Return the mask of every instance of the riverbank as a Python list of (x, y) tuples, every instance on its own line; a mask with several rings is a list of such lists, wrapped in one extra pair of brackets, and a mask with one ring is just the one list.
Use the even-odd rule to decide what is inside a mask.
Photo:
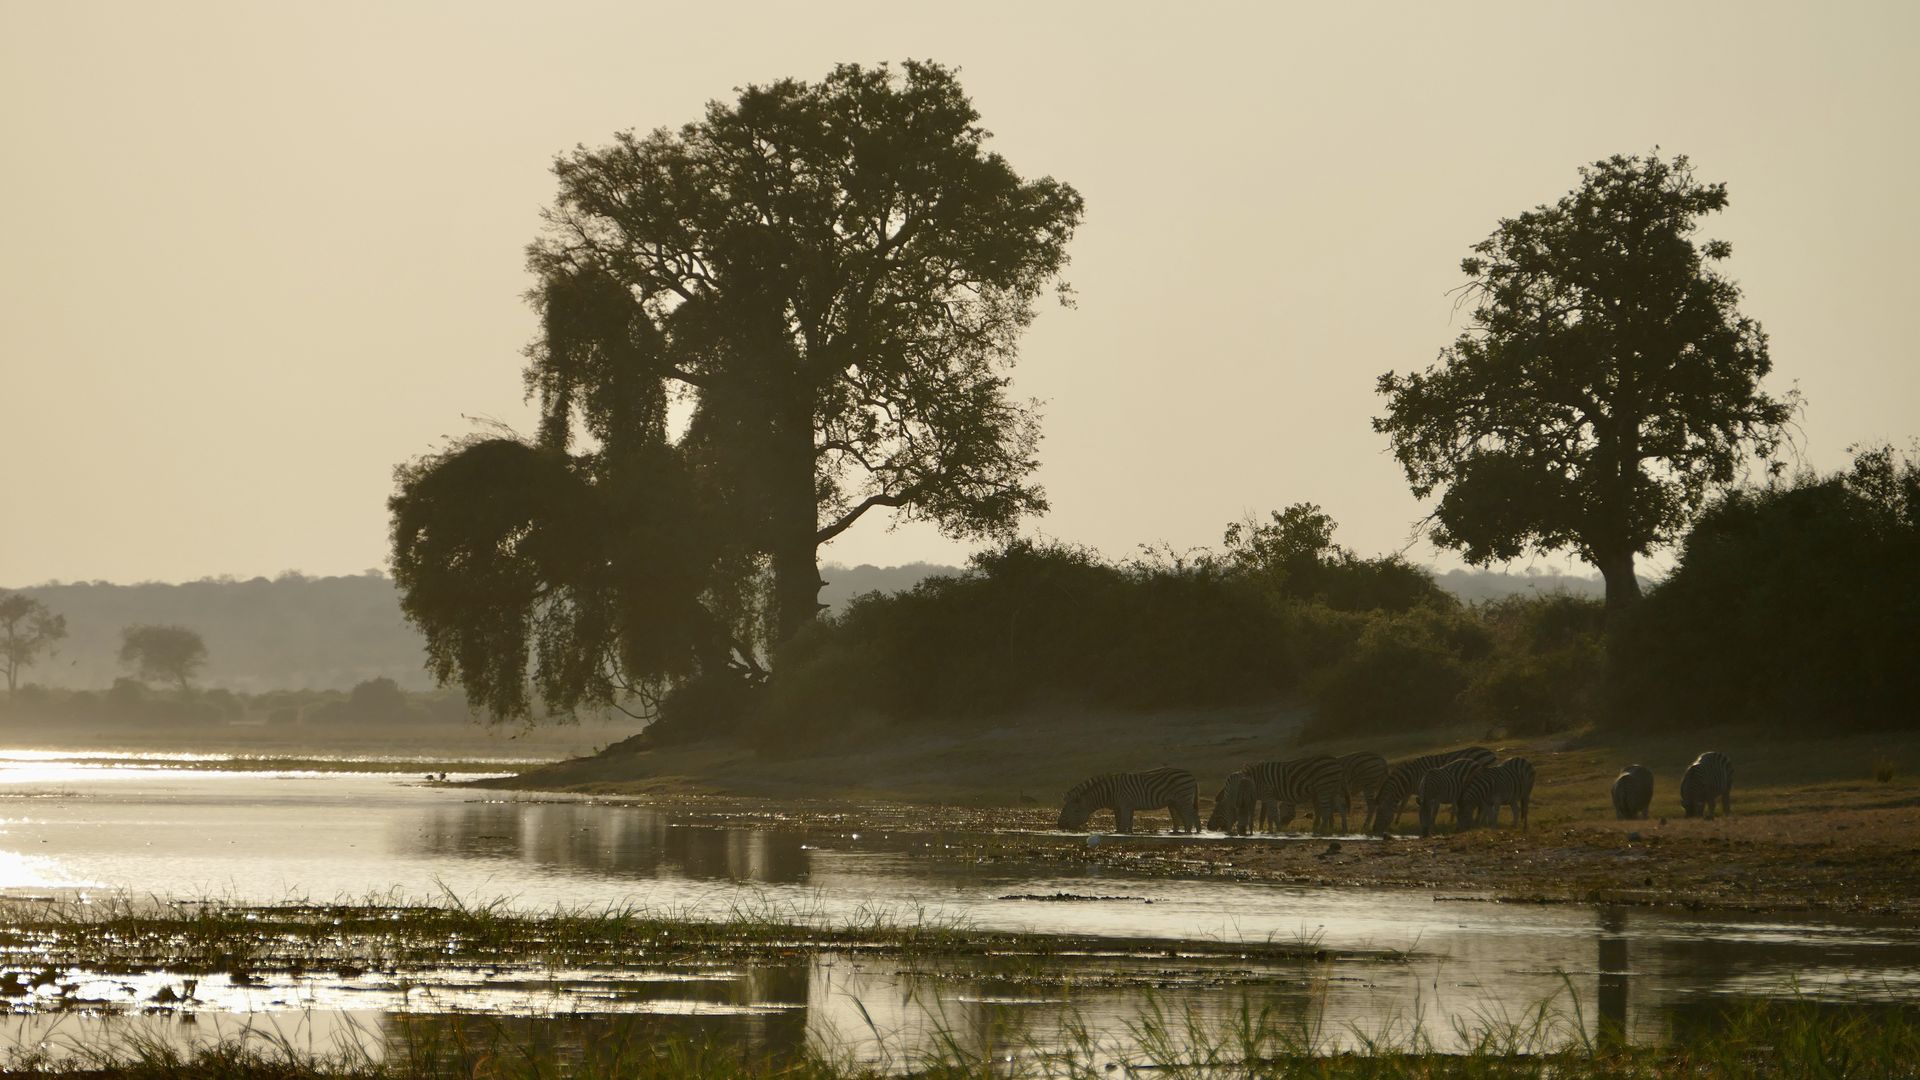
[[(1920, 738), (1904, 734), (1762, 739), (1736, 730), (1635, 736), (1591, 732), (1524, 739), (1472, 739), (1467, 732), (1333, 744), (1297, 742), (1299, 716), (1276, 711), (1120, 717), (1037, 717), (982, 732), (933, 732), (813, 757), (775, 759), (724, 744), (636, 751), (568, 762), (481, 784), (523, 791), (564, 791), (646, 804), (689, 821), (955, 833), (948, 842), (982, 860), (1025, 860), (1287, 884), (1417, 888), (1460, 902), (1578, 902), (1752, 911), (1781, 910), (1920, 916)], [(1471, 741), (1532, 761), (1538, 770), (1529, 830), (1503, 828), (1427, 838), (1248, 839), (1104, 836), (1092, 847), (1083, 837), (1052, 834), (1060, 790), (1085, 773), (1170, 762), (1186, 767), (1202, 779), (1203, 802), (1226, 772), (1251, 759), (1371, 749), (1393, 759)], [(1709, 747), (1729, 752), (1737, 767), (1732, 814), (1712, 821), (1684, 819), (1677, 801), (1678, 779), (1692, 756)], [(1642, 762), (1656, 772), (1655, 806), (1648, 821), (1614, 821), (1608, 790), (1621, 765)], [(1149, 833), (1169, 825), (1156, 813), (1137, 826)]]

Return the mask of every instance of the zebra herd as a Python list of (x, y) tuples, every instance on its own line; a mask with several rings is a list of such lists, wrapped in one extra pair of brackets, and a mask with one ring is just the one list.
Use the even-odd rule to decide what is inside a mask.
[[(1723, 813), (1729, 813), (1733, 771), (1730, 759), (1722, 752), (1709, 750), (1700, 754), (1684, 773), (1680, 784), (1679, 795), (1686, 817), (1704, 817), (1710, 820), (1714, 817), (1714, 805), (1718, 803)], [(1634, 763), (1626, 767), (1615, 780), (1612, 789), (1612, 801), (1618, 819), (1648, 818), (1652, 801), (1654, 779), (1651, 770)]]
[[(1391, 765), (1378, 754), (1362, 752), (1339, 757), (1319, 755), (1293, 760), (1252, 763), (1229, 775), (1214, 799), (1207, 829), (1243, 836), (1255, 830), (1276, 831), (1287, 828), (1302, 805), (1312, 809), (1312, 831), (1319, 833), (1349, 830), (1355, 793), (1363, 799), (1363, 818), (1370, 831), (1386, 836), (1411, 797), (1418, 800), (1421, 835), (1430, 835), (1439, 809), (1451, 806), (1454, 826), (1459, 830), (1479, 824), (1497, 825), (1500, 808), (1508, 807), (1514, 824), (1526, 826), (1535, 772), (1526, 758), (1514, 758), (1496, 764), (1496, 755), (1481, 746), (1419, 757)], [(1061, 830), (1081, 830), (1097, 810), (1112, 810), (1118, 832), (1130, 832), (1134, 812), (1165, 807), (1174, 819), (1174, 832), (1199, 832), (1198, 783), (1186, 770), (1165, 767), (1147, 772), (1103, 774), (1081, 782), (1068, 791), (1058, 820)]]
[[(1492, 750), (1477, 746), (1389, 763), (1378, 754), (1363, 753), (1252, 763), (1229, 775), (1214, 799), (1206, 829), (1247, 836), (1257, 825), (1266, 832), (1287, 828), (1301, 805), (1311, 807), (1313, 832), (1333, 832), (1336, 815), (1341, 833), (1348, 829), (1353, 794), (1361, 794), (1368, 832), (1388, 836), (1410, 797), (1417, 801), (1420, 835), (1432, 835), (1440, 810), (1450, 807), (1455, 830), (1497, 825), (1501, 808), (1508, 808), (1513, 825), (1528, 827), (1535, 770), (1524, 756), (1500, 761)], [(1111, 810), (1119, 833), (1130, 832), (1135, 811), (1164, 808), (1173, 816), (1175, 833), (1200, 832), (1197, 781), (1185, 770), (1165, 767), (1145, 772), (1104, 774), (1086, 779), (1068, 791), (1058, 821), (1061, 830), (1079, 831), (1098, 810)], [(1687, 816), (1712, 818), (1715, 803), (1729, 813), (1733, 766), (1725, 754), (1710, 750), (1700, 755), (1682, 777), (1679, 794)], [(1652, 800), (1653, 774), (1638, 764), (1626, 767), (1612, 784), (1612, 801), (1618, 818), (1647, 817)]]

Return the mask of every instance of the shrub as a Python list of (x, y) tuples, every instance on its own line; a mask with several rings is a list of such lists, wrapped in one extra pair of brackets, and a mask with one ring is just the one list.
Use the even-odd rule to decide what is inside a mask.
[(1474, 640), (1478, 636), (1461, 624), (1468, 618), (1425, 609), (1402, 615), (1376, 617), (1368, 623), (1351, 650), (1328, 668), (1317, 681), (1314, 696), (1316, 711), (1303, 733), (1308, 739), (1336, 738), (1361, 733), (1430, 729), (1458, 719), (1461, 692), (1468, 684), (1467, 670), (1459, 654), (1458, 639)]

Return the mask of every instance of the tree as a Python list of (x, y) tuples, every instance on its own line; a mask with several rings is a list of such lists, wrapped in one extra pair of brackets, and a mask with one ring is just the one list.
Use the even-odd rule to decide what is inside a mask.
[(1677, 537), (1711, 493), (1737, 480), (1747, 459), (1772, 463), (1798, 395), (1770, 396), (1759, 385), (1772, 366), (1760, 324), (1738, 313), (1739, 288), (1714, 268), (1732, 253), (1726, 241), (1694, 242), (1697, 220), (1728, 205), (1725, 184), (1698, 184), (1684, 155), (1665, 162), (1657, 156), (1616, 156), (1581, 169), (1582, 185), (1556, 202), (1505, 220), (1461, 264), (1474, 305), (1468, 329), (1424, 372), (1381, 375), (1377, 390), (1390, 400), (1373, 428), (1386, 435), (1418, 498), (1444, 489), (1429, 521), (1432, 540), (1481, 565), (1535, 551), (1572, 550), (1604, 575), (1610, 621), (1639, 598), (1635, 558)]
[(208, 651), (199, 634), (188, 628), (175, 625), (135, 624), (123, 629), (119, 659), (122, 664), (134, 668), (141, 679), (165, 680), (175, 682), (183, 693), (188, 690), (190, 678), (206, 663)]
[[(1034, 406), (1009, 398), (1007, 372), (1041, 294), (1057, 282), (1083, 203), (1073, 188), (1050, 178), (1025, 181), (996, 153), (951, 70), (910, 61), (900, 70), (842, 65), (820, 81), (751, 86), (677, 131), (619, 134), (607, 148), (579, 148), (555, 162), (560, 192), (528, 257), (543, 332), (530, 348), (526, 382), (543, 415), (535, 440), (485, 439), (401, 469), (394, 505), (395, 574), (440, 678), (456, 677), (497, 715), (526, 715), (528, 655), (534, 687), (550, 705), (596, 703), (649, 684), (724, 670), (756, 677), (766, 651), (818, 615), (818, 548), (882, 507), (961, 536), (999, 534), (1046, 504), (1030, 478), (1039, 431)], [(684, 427), (669, 423), (669, 402), (692, 406)], [(496, 480), (480, 459), (504, 467)]]
[(0, 661), (5, 667), (9, 697), (16, 693), (20, 671), (31, 666), (58, 641), (67, 636), (65, 617), (51, 612), (42, 601), (19, 593), (0, 594)]

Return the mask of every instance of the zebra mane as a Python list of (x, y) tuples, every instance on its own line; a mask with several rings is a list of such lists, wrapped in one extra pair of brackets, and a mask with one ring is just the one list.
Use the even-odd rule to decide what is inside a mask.
[(1064, 798), (1068, 802), (1073, 802), (1084, 796), (1097, 785), (1110, 779), (1111, 774), (1100, 774), (1083, 780), (1069, 788)]

